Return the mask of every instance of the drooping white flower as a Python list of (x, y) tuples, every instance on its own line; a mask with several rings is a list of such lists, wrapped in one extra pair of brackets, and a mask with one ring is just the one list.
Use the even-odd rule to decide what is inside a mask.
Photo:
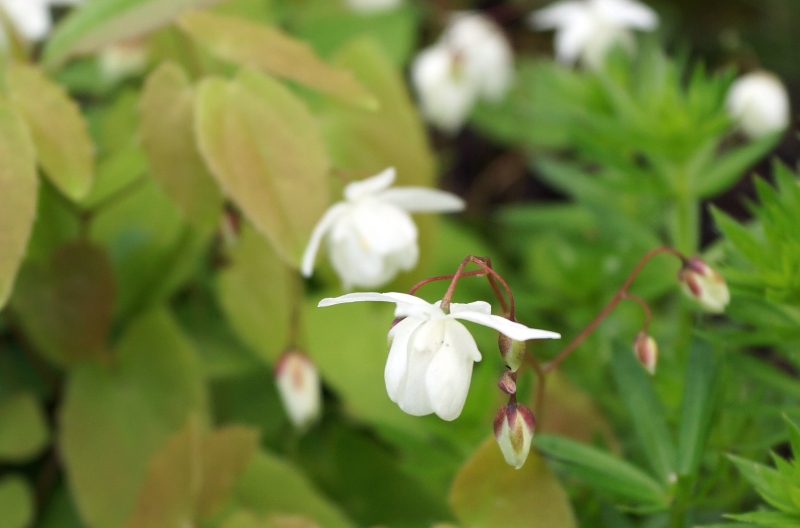
[(744, 133), (751, 138), (757, 138), (785, 130), (790, 125), (790, 104), (788, 92), (781, 80), (771, 73), (763, 72), (756, 72), (742, 76), (734, 82), (728, 93), (726, 104), (729, 113)]
[(282, 355), (276, 365), (275, 372), (276, 382), (280, 398), (290, 420), (297, 429), (303, 429), (315, 421), (321, 413), (321, 386), (319, 377), (316, 367), (308, 357), (300, 352), (291, 351)]
[(602, 68), (607, 53), (615, 46), (621, 46), (632, 51), (635, 44), (631, 30), (652, 31), (658, 26), (658, 16), (651, 8), (635, 0), (562, 0), (531, 14), (530, 23), (536, 30), (556, 30), (554, 47), (557, 59), (565, 64), (574, 64), (579, 60), (586, 66), (593, 69)]
[(678, 276), (683, 292), (689, 297), (694, 300), (709, 313), (723, 313), (730, 300), (730, 292), (726, 282), (720, 274), (709, 266), (701, 258), (693, 257), (685, 263)]
[(517, 469), (522, 467), (529, 454), (531, 443), (535, 430), (535, 420), (532, 412), (524, 405), (517, 403), (510, 403), (500, 409), (494, 421), (494, 429), (495, 437), (507, 463)]
[(390, 168), (373, 177), (348, 184), (344, 190), (345, 200), (330, 207), (316, 226), (304, 254), (301, 267), (302, 274), (307, 277), (311, 276), (316, 255), (323, 239), (327, 235), (327, 245), (330, 259), (346, 290), (355, 287), (372, 288), (382, 286), (391, 280), (401, 271), (408, 271), (416, 265), (418, 258), (418, 232), (409, 212), (456, 212), (464, 209), (464, 202), (457, 196), (440, 190), (418, 187), (390, 188), (396, 177), (395, 168)]
[(83, 0), (0, 0), (0, 6), (11, 21), (18, 32), (24, 37), (32, 41), (40, 41), (48, 35), (52, 27), (51, 6), (60, 5), (77, 5)]
[(393, 9), (401, 5), (403, 0), (346, 0), (348, 7), (353, 11), (366, 14), (369, 14), (381, 12)]
[(365, 301), (391, 302), (396, 304), (395, 316), (404, 318), (389, 331), (389, 353), (385, 369), (385, 380), (388, 396), (406, 413), (417, 416), (435, 414), (449, 422), (459, 416), (465, 403), (471, 379), (473, 363), (481, 360), (481, 355), (472, 336), (460, 320), (468, 321), (492, 328), (516, 340), (561, 338), (559, 334), (542, 330), (532, 329), (491, 313), (490, 304), (481, 301), (468, 304), (451, 304), (449, 314), (440, 309), (440, 302), (431, 304), (415, 296), (399, 293), (354, 293), (335, 298), (322, 299), (318, 306), (324, 307), (345, 303)]
[(422, 113), (429, 122), (447, 132), (457, 131), (464, 123), (479, 97), (489, 101), (498, 101), (505, 96), (513, 80), (513, 52), (507, 40), (498, 26), (485, 16), (472, 12), (463, 12), (453, 16), (438, 42), (420, 52), (411, 65), (411, 79), (421, 106)]

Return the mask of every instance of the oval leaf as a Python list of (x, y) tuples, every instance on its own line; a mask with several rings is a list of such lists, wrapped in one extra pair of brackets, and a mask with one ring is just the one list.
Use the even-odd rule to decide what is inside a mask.
[(15, 63), (9, 68), (7, 79), (11, 97), (15, 107), (25, 120), (31, 133), (39, 163), (47, 176), (62, 193), (73, 200), (83, 199), (89, 191), (93, 182), (94, 160), (94, 147), (88, 131), (87, 124), (75, 102), (71, 100), (63, 88), (48, 78), (37, 68), (23, 64)]
[(17, 463), (26, 462), (37, 456), (47, 445), (49, 441), (49, 431), (43, 411), (37, 400), (29, 394), (23, 392), (13, 397), (0, 401), (0, 459)]
[(373, 109), (377, 107), (377, 102), (354, 77), (350, 72), (329, 66), (318, 57), (310, 45), (287, 34), (277, 28), (254, 23), (238, 17), (197, 11), (184, 14), (179, 21), (179, 27), (210, 50), (214, 55), (242, 66), (258, 68), (274, 75), (296, 81), (306, 86), (335, 96), (343, 100)]
[(3, 478), (0, 482), (0, 511), (2, 514), (0, 517), (0, 528), (24, 528), (28, 527), (33, 519), (34, 510), (33, 497), (32, 491), (26, 480), (19, 476), (14, 475)]
[(203, 232), (215, 228), (221, 212), (223, 200), (217, 184), (209, 173), (197, 149), (194, 133), (194, 91), (185, 72), (173, 63), (165, 63), (150, 75), (145, 85), (140, 106), (142, 144), (147, 155), (152, 174), (162, 189), (170, 198), (186, 220)]
[(456, 516), (464, 527), (523, 526), (534, 528), (576, 528), (576, 522), (569, 500), (561, 484), (551, 472), (543, 460), (535, 451), (531, 452), (523, 467), (517, 471), (506, 463), (494, 437), (489, 437), (478, 449), (456, 475), (450, 491), (449, 502)]
[(217, 181), (248, 218), (274, 245), (280, 256), (297, 267), (312, 230), (327, 207), (328, 162), (323, 141), (314, 118), (300, 100), (274, 79), (255, 71), (246, 70), (232, 83), (218, 78), (207, 79), (200, 86), (197, 101), (196, 125), (201, 152)]
[(0, 194), (2, 198), (2, 207), (0, 207), (0, 308), (5, 305), (9, 297), (30, 236), (37, 205), (37, 195), (38, 183), (36, 171), (36, 162), (34, 146), (24, 122), (7, 103), (0, 102)]

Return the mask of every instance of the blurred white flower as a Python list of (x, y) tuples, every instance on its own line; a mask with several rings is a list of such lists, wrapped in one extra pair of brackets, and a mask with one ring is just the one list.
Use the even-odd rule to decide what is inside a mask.
[(616, 45), (632, 51), (635, 44), (631, 30), (652, 31), (658, 26), (658, 16), (651, 8), (634, 0), (562, 0), (550, 6), (532, 13), (530, 17), (530, 24), (537, 30), (556, 30), (554, 47), (557, 59), (567, 64), (573, 64), (580, 60), (587, 68), (598, 69), (602, 67), (607, 53)]
[(481, 98), (491, 101), (498, 101), (505, 96), (513, 80), (513, 52), (501, 29), (487, 17), (473, 12), (463, 12), (453, 16), (438, 42), (420, 52), (411, 65), (411, 79), (419, 100), (423, 115), (432, 124), (447, 132), (454, 132), (463, 125), (477, 100)]
[(0, 6), (8, 17), (17, 31), (25, 38), (32, 41), (39, 41), (46, 37), (52, 29), (51, 6), (58, 5), (77, 5), (83, 0), (0, 0)]
[(146, 45), (144, 41), (140, 39), (132, 39), (113, 44), (103, 49), (98, 56), (98, 62), (100, 70), (103, 76), (108, 82), (113, 83), (117, 82), (129, 77), (135, 76), (143, 72), (147, 64), (147, 56)]
[(311, 360), (300, 352), (291, 351), (282, 355), (276, 365), (275, 372), (276, 382), (280, 398), (289, 418), (295, 427), (299, 429), (304, 429), (318, 418), (321, 412), (321, 388), (319, 376), (316, 368)]
[(678, 276), (683, 292), (690, 298), (694, 300), (709, 313), (723, 313), (730, 300), (730, 292), (726, 282), (720, 274), (710, 267), (701, 259), (694, 256), (685, 263)]
[(389, 331), (389, 353), (385, 370), (385, 380), (388, 396), (406, 413), (417, 416), (434, 413), (444, 420), (452, 421), (460, 415), (467, 396), (474, 362), (481, 360), (481, 355), (472, 336), (459, 320), (469, 321), (492, 328), (516, 340), (561, 338), (559, 334), (542, 330), (532, 329), (491, 313), (490, 304), (481, 301), (468, 304), (451, 304), (449, 315), (440, 308), (441, 302), (431, 304), (415, 296), (399, 293), (353, 293), (336, 298), (323, 299), (318, 306), (324, 307), (345, 303), (367, 301), (391, 302), (396, 304), (396, 316), (404, 318)]
[(520, 469), (528, 457), (535, 428), (535, 420), (533, 414), (526, 406), (516, 403), (510, 403), (499, 410), (494, 422), (494, 429), (495, 437), (507, 463), (516, 469)]
[(788, 92), (779, 78), (767, 72), (756, 72), (742, 76), (734, 82), (729, 91), (726, 102), (726, 106), (730, 115), (737, 123), (743, 133), (752, 138), (757, 138), (784, 130), (790, 125), (790, 105)]
[(349, 8), (354, 11), (367, 14), (380, 12), (393, 9), (401, 5), (403, 0), (345, 0)]
[(456, 212), (464, 209), (465, 204), (458, 196), (440, 190), (418, 187), (389, 188), (395, 180), (396, 173), (393, 167), (373, 177), (346, 185), (344, 193), (346, 200), (330, 207), (316, 226), (303, 256), (301, 271), (305, 277), (311, 276), (316, 255), (323, 238), (327, 236), (329, 257), (346, 290), (355, 287), (379, 287), (390, 281), (401, 271), (408, 271), (416, 265), (418, 258), (418, 232), (409, 212)]

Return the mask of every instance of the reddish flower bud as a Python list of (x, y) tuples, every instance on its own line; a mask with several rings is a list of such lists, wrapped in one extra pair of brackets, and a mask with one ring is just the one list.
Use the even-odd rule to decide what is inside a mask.
[(634, 352), (638, 360), (651, 375), (655, 374), (658, 356), (658, 348), (657, 344), (653, 338), (645, 332), (641, 331), (636, 336), (633, 347)]
[(730, 293), (723, 277), (698, 257), (693, 257), (685, 263), (678, 276), (682, 289), (686, 295), (696, 301), (707, 311), (713, 313), (722, 313), (730, 300)]
[(516, 372), (524, 362), (527, 350), (525, 341), (516, 341), (501, 333), (498, 339), (498, 346), (501, 354), (508, 367), (510, 368), (512, 372)]
[(312, 361), (303, 353), (295, 351), (290, 351), (283, 354), (276, 364), (275, 374), (278, 391), (285, 410), (293, 424), (299, 429), (303, 429), (315, 421), (321, 413), (321, 386), (319, 376), (316, 368)]
[(511, 395), (516, 393), (516, 383), (510, 372), (505, 372), (501, 378), (498, 383), (498, 387), (506, 394)]
[(517, 469), (522, 467), (530, 451), (532, 438), (535, 430), (535, 420), (531, 411), (524, 405), (514, 402), (503, 407), (499, 410), (494, 422), (494, 433), (499, 446), (507, 463)]

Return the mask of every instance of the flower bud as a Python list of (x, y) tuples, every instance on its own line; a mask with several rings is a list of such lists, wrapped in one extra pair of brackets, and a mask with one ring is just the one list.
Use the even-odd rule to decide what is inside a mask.
[(641, 331), (637, 335), (634, 342), (633, 349), (636, 356), (639, 361), (643, 366), (651, 375), (655, 375), (658, 357), (658, 348), (657, 344), (653, 338), (645, 332)]
[(526, 347), (526, 343), (522, 341), (515, 341), (501, 333), (498, 339), (498, 346), (501, 354), (504, 360), (512, 372), (516, 372), (524, 362), (527, 349)]
[(506, 394), (511, 395), (516, 393), (516, 383), (510, 372), (505, 372), (501, 378), (498, 383), (498, 387)]
[(296, 428), (303, 429), (315, 421), (321, 413), (321, 386), (319, 376), (316, 368), (312, 361), (304, 354), (296, 351), (290, 351), (283, 354), (276, 365), (275, 374), (278, 391), (283, 405), (291, 421)]
[(678, 276), (682, 289), (686, 295), (700, 304), (702, 308), (711, 313), (722, 313), (730, 300), (730, 293), (723, 277), (698, 257), (693, 257), (685, 263)]
[(494, 422), (494, 431), (496, 439), (507, 463), (517, 469), (521, 468), (528, 456), (531, 446), (531, 442), (535, 429), (535, 421), (532, 412), (524, 405), (514, 402), (503, 407), (499, 410)]

